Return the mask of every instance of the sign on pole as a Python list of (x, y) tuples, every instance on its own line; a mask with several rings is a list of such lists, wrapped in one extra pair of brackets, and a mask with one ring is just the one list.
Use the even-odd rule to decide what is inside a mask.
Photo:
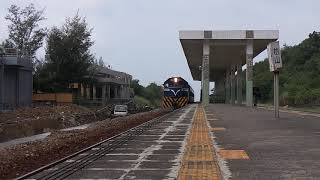
[(272, 42), (267, 46), (268, 52), (269, 61), (270, 67), (270, 71), (272, 72), (277, 71), (281, 68), (282, 68), (281, 50), (280, 48), (279, 41), (274, 41), (276, 42)]
[(277, 41), (269, 44), (267, 48), (268, 50), (269, 63), (270, 67), (270, 71), (274, 73), (274, 103), (275, 117), (278, 118), (279, 118), (279, 69), (283, 68), (282, 67), (281, 51), (280, 46), (278, 41)]

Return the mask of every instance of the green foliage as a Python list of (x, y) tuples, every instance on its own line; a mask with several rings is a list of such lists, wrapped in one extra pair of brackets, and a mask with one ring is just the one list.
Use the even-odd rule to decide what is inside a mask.
[[(284, 104), (294, 105), (313, 104), (320, 104), (320, 32), (314, 32), (309, 35), (310, 36), (299, 44), (294, 46), (289, 46), (285, 45), (282, 51), (283, 68), (280, 73), (280, 83), (279, 81), (280, 89), (281, 103)], [(267, 59), (254, 65), (254, 86), (259, 87), (261, 92), (263, 101), (271, 101), (273, 96), (273, 75), (269, 71), (269, 67)]]
[(131, 82), (130, 86), (132, 87), (130, 88), (133, 88), (135, 95), (139, 96), (141, 97), (145, 95), (144, 92), (144, 88), (143, 86), (139, 84), (139, 80), (135, 79), (134, 78)]
[(139, 107), (150, 106), (151, 104), (151, 102), (143, 97), (137, 95), (135, 96), (134, 97), (133, 102)]
[(273, 76), (271, 72), (270, 74), (269, 68), (269, 64), (267, 59), (264, 60), (255, 64), (253, 69), (254, 81), (254, 86), (259, 88), (261, 96), (261, 101), (265, 102), (272, 98), (273, 97), (272, 93), (273, 81)]
[(139, 84), (139, 80), (135, 79), (131, 81), (131, 86), (133, 89), (135, 94), (135, 98), (137, 97), (141, 99), (142, 98), (144, 99), (148, 106), (156, 107), (160, 106), (160, 104), (162, 96), (162, 90), (161, 86), (160, 86), (155, 83), (150, 83), (148, 86), (144, 87), (143, 86)]
[(6, 40), (5, 45), (7, 47), (13, 47), (17, 48), (19, 56), (28, 55), (34, 58), (37, 50), (41, 47), (43, 43), (43, 39), (46, 35), (46, 28), (39, 28), (39, 22), (45, 20), (44, 15), (43, 17), (44, 10), (37, 10), (32, 3), (25, 8), (21, 8), (16, 5), (11, 5), (8, 9), (9, 13), (7, 14), (5, 18), (9, 23), (8, 27), (9, 31), (9, 38)]
[(13, 42), (7, 39), (1, 43), (1, 46), (5, 48), (14, 48), (15, 46)]
[(94, 56), (90, 53), (90, 48), (93, 44), (93, 41), (91, 39), (91, 29), (89, 29), (85, 19), (81, 17), (77, 14), (74, 18), (67, 18), (65, 24), (60, 28), (55, 27), (50, 30), (47, 37), (46, 56), (45, 60), (41, 66), (37, 69), (35, 77), (36, 81), (40, 83), (44, 80), (44, 84), (51, 85), (46, 87), (41, 87), (47, 90), (58, 91), (64, 91), (68, 89), (69, 83), (78, 82), (85, 82), (94, 80), (90, 78), (96, 69), (97, 64), (94, 63)]
[(161, 90), (162, 89), (160, 85), (159, 87), (156, 83), (150, 83), (145, 89), (145, 97), (150, 100), (153, 104), (157, 104), (158, 103), (157, 100), (161, 99), (162, 95)]

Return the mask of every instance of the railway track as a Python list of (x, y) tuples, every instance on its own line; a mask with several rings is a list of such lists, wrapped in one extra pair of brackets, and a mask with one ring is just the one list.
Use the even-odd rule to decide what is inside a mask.
[[(17, 178), (17, 180), (26, 179), (44, 179), (48, 180), (53, 179), (62, 179), (66, 178), (76, 172), (87, 166), (96, 160), (110, 153), (117, 148), (121, 146), (131, 140), (140, 135), (147, 130), (152, 127), (166, 119), (170, 115), (174, 112), (172, 112), (167, 114), (144, 123), (112, 137), (102, 141), (78, 152), (61, 159), (57, 161), (42, 167), (36, 170)], [(62, 163), (69, 160), (70, 162), (64, 164)], [(70, 160), (75, 157), (77, 159)], [(82, 157), (78, 155), (83, 154)], [(52, 168), (57, 166), (59, 168)]]

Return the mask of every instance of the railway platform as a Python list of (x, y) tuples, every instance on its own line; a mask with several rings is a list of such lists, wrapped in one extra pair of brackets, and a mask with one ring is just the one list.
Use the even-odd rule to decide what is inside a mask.
[(258, 108), (251, 108), (240, 106), (235, 106), (224, 104), (211, 104), (206, 108), (208, 123), (214, 124), (215, 130), (214, 131), (215, 141), (218, 145), (218, 153), (221, 158), (225, 160), (224, 166), (220, 166), (224, 172), (229, 172), (229, 178), (239, 180), (257, 179), (261, 180), (296, 179), (319, 179), (320, 175), (320, 117), (307, 113), (299, 113), (292, 111), (280, 112), (280, 119), (274, 118), (274, 111)]
[(204, 109), (201, 106), (195, 105), (189, 105), (165, 116), (151, 121), (107, 141), (89, 150), (67, 159), (41, 171), (32, 174), (28, 179), (178, 179), (220, 179), (220, 172), (215, 157), (210, 130), (206, 121)]
[(299, 113), (281, 112), (279, 120), (273, 117), (273, 111), (259, 108), (252, 108), (219, 104), (211, 104), (204, 108), (200, 105), (192, 104), (161, 117), (148, 122), (121, 134), (71, 158), (69, 158), (41, 171), (35, 173), (27, 179), (219, 179), (309, 179), (317, 179), (320, 175), (320, 117), (312, 116)]

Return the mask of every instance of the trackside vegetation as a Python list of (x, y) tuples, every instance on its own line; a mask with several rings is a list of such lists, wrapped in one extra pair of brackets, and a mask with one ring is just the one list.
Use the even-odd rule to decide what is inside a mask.
[[(306, 105), (320, 105), (320, 32), (312, 32), (307, 39), (296, 45), (292, 46), (285, 45), (282, 49), (282, 54), (283, 68), (280, 73), (280, 79), (279, 83), (280, 93), (280, 101), (281, 105), (291, 105), (295, 106)], [(259, 62), (254, 65), (253, 74), (254, 72), (254, 86), (259, 88), (261, 96), (260, 100), (265, 103), (273, 101), (273, 76), (269, 69), (269, 64), (267, 58), (263, 61)]]
[(133, 89), (135, 94), (134, 101), (136, 104), (142, 106), (159, 107), (161, 103), (162, 93), (162, 88), (161, 86), (156, 84), (157, 83), (151, 83), (147, 86), (145, 87), (139, 84), (139, 80), (135, 79), (133, 80), (132, 81), (131, 86)]

